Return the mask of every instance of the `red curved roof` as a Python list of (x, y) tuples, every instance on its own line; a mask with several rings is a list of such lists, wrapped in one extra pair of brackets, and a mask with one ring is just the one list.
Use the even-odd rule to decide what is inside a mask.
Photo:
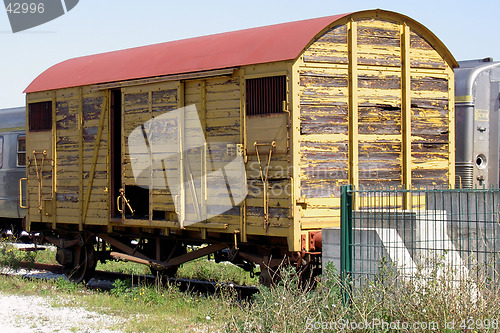
[(349, 14), (331, 16), (274, 25), (212, 35), (169, 42), (88, 56), (71, 59), (52, 66), (36, 78), (26, 89), (26, 93), (102, 83), (193, 72), (295, 59), (313, 38), (331, 23)]
[(296, 59), (312, 40), (317, 35), (334, 22), (349, 15), (363, 17), (371, 15), (381, 16), (409, 23), (422, 34), (453, 68), (459, 65), (443, 43), (431, 32), (419, 23), (408, 17), (398, 13), (377, 9), (274, 25), (181, 40), (71, 59), (55, 65), (43, 72), (25, 89), (26, 93), (112, 82), (177, 74), (189, 73), (279, 61)]

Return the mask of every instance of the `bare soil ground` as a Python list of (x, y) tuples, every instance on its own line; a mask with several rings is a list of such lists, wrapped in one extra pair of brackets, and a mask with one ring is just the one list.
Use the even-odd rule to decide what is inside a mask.
[(54, 306), (56, 302), (51, 297), (29, 296), (8, 295), (0, 293), (0, 328), (1, 333), (48, 332), (100, 332), (104, 333), (119, 332), (119, 331), (107, 329), (110, 327), (115, 327), (124, 320), (118, 317), (100, 314), (95, 312), (91, 312), (79, 307), (71, 307), (71, 304), (60, 304), (64, 306)]

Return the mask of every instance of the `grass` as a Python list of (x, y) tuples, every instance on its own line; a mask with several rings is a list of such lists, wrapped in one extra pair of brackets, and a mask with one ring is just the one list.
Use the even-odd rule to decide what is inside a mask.
[[(112, 292), (95, 292), (65, 280), (45, 281), (35, 281), (14, 277), (0, 277), (0, 292), (34, 294), (67, 300), (63, 303), (123, 318), (123, 324), (116, 328), (128, 332), (183, 332), (187, 331), (210, 332), (293, 332), (324, 331), (389, 332), (397, 330), (394, 325), (433, 325), (428, 327), (418, 326), (407, 331), (424, 332), (433, 328), (441, 332), (498, 332), (500, 313), (500, 281), (493, 281), (483, 276), (481, 268), (458, 280), (455, 270), (439, 265), (429, 271), (420, 270), (412, 279), (404, 278), (390, 263), (381, 263), (379, 274), (355, 289), (347, 288), (333, 267), (327, 266), (314, 291), (306, 291), (300, 287), (297, 276), (291, 271), (284, 270), (281, 282), (271, 288), (259, 287), (260, 292), (250, 300), (238, 300), (233, 291), (223, 289), (212, 295), (208, 295), (180, 292), (177, 286), (171, 284), (166, 286), (141, 284), (133, 287), (126, 281), (116, 281)], [(234, 269), (224, 266), (212, 266), (213, 262), (201, 259), (190, 268), (186, 264), (178, 273), (210, 278), (214, 274), (225, 277), (234, 275), (225, 272)], [(0, 262), (14, 262), (12, 252), (1, 248), (0, 253)], [(351, 301), (347, 307), (343, 302), (343, 296), (347, 291)], [(216, 273), (216, 267), (223, 271)]]
[(52, 306), (67, 306), (82, 307), (90, 311), (122, 318), (122, 323), (117, 327), (105, 327), (112, 330), (121, 330), (125, 332), (172, 332), (205, 331), (223, 328), (225, 324), (240, 308), (234, 305), (238, 301), (231, 291), (221, 291), (214, 295), (205, 295), (180, 292), (175, 285), (160, 286), (150, 285), (141, 285), (133, 287), (126, 282), (120, 281), (115, 282), (115, 288), (110, 292), (98, 292), (88, 289), (83, 284), (76, 284), (65, 279), (60, 279), (48, 281), (42, 280), (30, 280), (15, 276), (14, 277), (0, 276), (0, 292), (10, 294), (37, 295), (52, 298)]
[(215, 281), (219, 282), (232, 283), (240, 285), (245, 285), (249, 286), (258, 284), (258, 276), (251, 277), (249, 272), (244, 271), (243, 269), (228, 262), (216, 263), (215, 261), (204, 258), (200, 258), (184, 264), (179, 269), (177, 273), (177, 277), (181, 278), (196, 279), (210, 281)]

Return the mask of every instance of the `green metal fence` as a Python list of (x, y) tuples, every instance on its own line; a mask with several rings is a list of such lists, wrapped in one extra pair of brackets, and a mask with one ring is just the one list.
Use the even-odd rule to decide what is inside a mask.
[(379, 272), (382, 262), (390, 262), (397, 271), (399, 276), (411, 278), (418, 272), (432, 271), (438, 266), (450, 268), (458, 278), (464, 277), (485, 276), (495, 282), (500, 268), (498, 257), (500, 253), (500, 189), (462, 189), (458, 190), (438, 189), (407, 190), (399, 189), (355, 189), (351, 186), (344, 186), (342, 190), (341, 235), (341, 270), (345, 277), (352, 279), (355, 286), (375, 277)]

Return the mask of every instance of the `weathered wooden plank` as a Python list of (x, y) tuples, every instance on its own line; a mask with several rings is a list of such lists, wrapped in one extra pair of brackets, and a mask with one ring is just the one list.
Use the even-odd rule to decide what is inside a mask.
[(344, 179), (301, 179), (301, 188), (300, 197), (305, 196), (305, 198), (328, 198), (333, 196), (340, 197), (341, 185), (347, 185), (348, 181), (347, 177)]
[(130, 109), (134, 108), (139, 105), (148, 105), (149, 99), (149, 93), (147, 92), (144, 92), (140, 93), (128, 93), (124, 94), (124, 102), (123, 107), (124, 105), (125, 109)]
[(370, 19), (368, 20), (361, 20), (357, 22), (358, 64), (391, 66), (401, 66), (400, 33), (400, 28), (398, 24), (378, 19)]
[(308, 49), (304, 52), (303, 57), (305, 62), (321, 62), (332, 63), (347, 64), (347, 29), (346, 25), (341, 25), (333, 28), (326, 32), (310, 45)]
[(410, 59), (412, 67), (421, 68), (436, 68), (443, 69), (447, 66), (444, 61), (432, 46), (423, 38), (413, 31), (411, 31), (410, 40)]
[(305, 105), (301, 107), (301, 116), (300, 133), (304, 135), (311, 134), (342, 133), (346, 133), (348, 129), (347, 110), (347, 104), (330, 106), (316, 105)]
[[(282, 199), (286, 199), (290, 197), (291, 193), (291, 185), (290, 180), (286, 179), (287, 180), (270, 180), (269, 183), (268, 198)], [(247, 198), (258, 198), (262, 201), (264, 194), (263, 185), (261, 180), (248, 180), (248, 191)]]
[(212, 120), (226, 118), (240, 118), (240, 109), (238, 108), (231, 108), (229, 109), (223, 109), (211, 110), (206, 112), (206, 120), (210, 119)]
[(345, 102), (345, 98), (348, 96), (348, 91), (347, 87), (325, 87), (305, 86), (301, 92), (301, 104), (318, 104), (323, 102), (323, 100), (330, 103), (337, 102)]
[(109, 218), (97, 218), (89, 216), (90, 217), (87, 217), (85, 221), (85, 225), (107, 225), (109, 220)]
[(235, 87), (238, 89), (221, 89), (217, 90), (211, 89), (214, 87), (208, 86), (207, 87), (206, 98), (207, 102), (225, 101), (238, 100), (239, 102), (240, 94), (240, 90), (238, 86)]
[[(282, 219), (286, 219), (288, 220), (291, 215), (291, 211), (289, 207), (273, 207), (269, 206), (268, 212), (269, 216), (270, 219), (275, 218), (277, 219), (275, 220)], [(258, 217), (262, 218), (264, 215), (264, 209), (261, 205), (256, 207), (247, 205), (246, 208), (246, 216), (249, 217)]]
[(419, 187), (419, 186), (423, 187), (428, 186), (443, 186), (447, 187), (449, 184), (449, 173), (447, 168), (445, 169), (436, 169), (428, 170), (424, 169), (412, 170), (412, 180), (414, 187)]
[(448, 80), (444, 78), (440, 77), (424, 76), (412, 76), (411, 81), (411, 91), (435, 91), (445, 93), (444, 96), (446, 97), (448, 93)]
[(74, 192), (71, 192), (62, 190), (62, 191), (57, 193), (56, 199), (58, 203), (58, 205), (61, 204), (61, 205), (64, 203), (78, 203), (79, 197), (78, 193)]
[(301, 217), (309, 218), (324, 217), (340, 217), (340, 213), (341, 213), (340, 207), (336, 208), (330, 209), (314, 209), (310, 208), (301, 210)]
[(400, 183), (402, 179), (401, 158), (401, 142), (359, 142), (359, 175), (360, 183), (364, 186), (371, 186), (381, 182), (393, 184)]
[[(167, 89), (169, 90), (153, 91), (152, 92), (152, 99), (151, 101), (153, 105), (161, 104), (168, 105), (176, 106), (177, 104), (177, 89)], [(134, 99), (132, 98), (137, 98), (141, 102), (146, 102), (147, 105), (147, 94), (139, 94), (139, 96), (134, 96), (136, 97), (129, 96), (130, 101)]]
[(239, 131), (240, 121), (240, 117), (238, 116), (239, 117), (223, 118), (207, 118), (206, 120), (206, 124), (207, 128), (226, 127), (234, 127), (238, 129)]
[(240, 100), (238, 99), (235, 99), (231, 100), (215, 100), (211, 101), (207, 100), (206, 105), (207, 113), (217, 111), (231, 109), (239, 110), (240, 108)]
[(327, 87), (331, 88), (342, 87), (348, 87), (348, 79), (347, 75), (340, 74), (325, 74), (327, 73), (315, 74), (302, 72), (300, 76), (300, 85), (303, 87), (318, 87), (322, 88)]
[[(387, 105), (376, 105), (374, 106), (359, 106), (358, 111), (358, 121), (359, 125), (358, 130), (360, 134), (401, 134), (401, 110), (399, 107)], [(392, 104), (398, 103), (396, 102)]]

